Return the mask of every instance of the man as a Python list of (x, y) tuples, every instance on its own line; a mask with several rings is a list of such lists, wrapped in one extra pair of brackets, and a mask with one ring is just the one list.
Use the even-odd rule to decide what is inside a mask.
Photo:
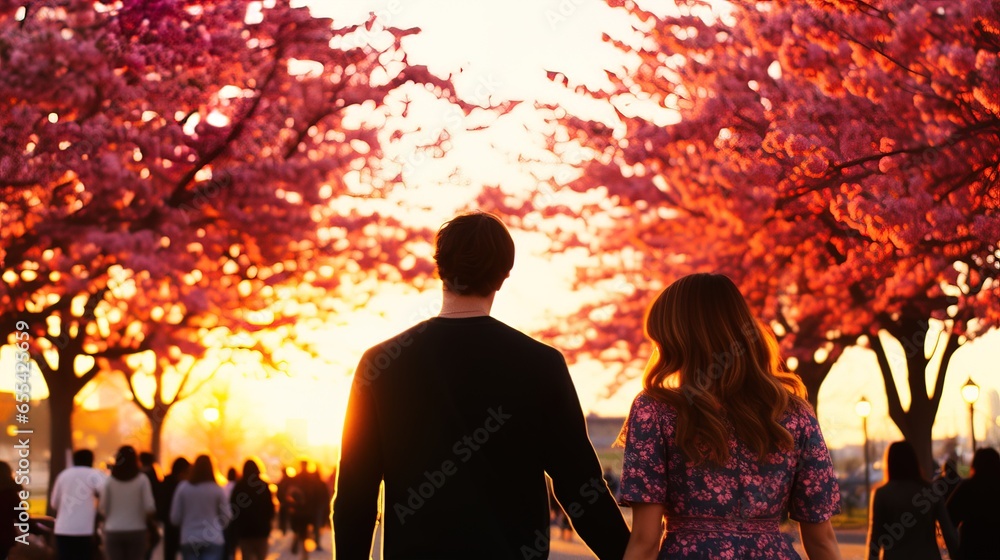
[(73, 466), (62, 471), (56, 478), (51, 495), (51, 507), (55, 512), (54, 532), (56, 539), (57, 554), (60, 560), (89, 560), (93, 557), (96, 514), (96, 499), (107, 478), (98, 470), (92, 467), (94, 456), (92, 451), (83, 448), (73, 453)]
[(602, 469), (587, 434), (585, 420), (562, 354), (490, 317), (493, 300), (514, 264), (514, 244), (505, 226), (493, 214), (476, 213), (460, 216), (443, 226), (437, 235), (435, 259), (444, 287), (441, 313), (366, 351), (354, 375), (343, 434), (342, 455), (333, 506), (334, 552), (338, 560), (368, 559), (371, 548), (380, 482), (385, 481), (384, 559), (516, 559), (547, 558), (549, 551), (549, 509), (545, 473), (552, 478), (555, 494), (583, 539), (601, 559), (622, 559), (629, 531), (602, 475)]

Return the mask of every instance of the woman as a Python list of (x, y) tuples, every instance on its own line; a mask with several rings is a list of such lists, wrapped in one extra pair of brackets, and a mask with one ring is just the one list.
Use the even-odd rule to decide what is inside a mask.
[(230, 497), (230, 505), (235, 514), (231, 526), (234, 536), (241, 551), (243, 560), (265, 560), (268, 553), (268, 539), (275, 514), (275, 509), (272, 494), (268, 485), (261, 477), (260, 465), (255, 458), (249, 458), (244, 464), (242, 477), (236, 482)]
[[(778, 529), (785, 511), (799, 523), (805, 549), (811, 560), (841, 559), (830, 519), (839, 509), (839, 492), (830, 456), (800, 379), (784, 369), (774, 336), (754, 319), (741, 293), (729, 278), (716, 274), (695, 274), (679, 279), (662, 292), (649, 309), (645, 332), (655, 348), (643, 380), (644, 391), (635, 400), (623, 433), (626, 447), (620, 488), (623, 503), (632, 505), (633, 514), (632, 534), (625, 555), (625, 560), (738, 558), (788, 560), (800, 558)], [(664, 516), (667, 534), (663, 538)]]
[(148, 523), (155, 514), (155, 503), (149, 479), (141, 473), (138, 459), (135, 449), (128, 444), (118, 450), (110, 477), (99, 494), (99, 510), (104, 518), (104, 543), (106, 554), (109, 560), (143, 560), (148, 546)]
[(911, 444), (905, 441), (892, 443), (887, 450), (885, 460), (886, 481), (872, 493), (870, 523), (868, 534), (868, 560), (878, 560), (880, 549), (884, 560), (941, 560), (937, 539), (935, 520), (939, 524), (951, 558), (958, 558), (958, 538), (947, 513), (943, 494), (937, 494), (923, 476), (916, 454)]
[(185, 560), (222, 560), (224, 553), (224, 542), (223, 530), (230, 516), (224, 490), (216, 481), (214, 468), (211, 459), (206, 455), (199, 455), (192, 466), (189, 478), (178, 485), (171, 507), (170, 518), (172, 523), (180, 527), (181, 556)]
[(1000, 510), (997, 505), (1000, 504), (1000, 453), (991, 448), (982, 448), (975, 452), (971, 467), (971, 477), (961, 482), (952, 494), (947, 506), (949, 516), (958, 528), (960, 540), (959, 551), (963, 560), (974, 560), (996, 558), (1000, 549)]

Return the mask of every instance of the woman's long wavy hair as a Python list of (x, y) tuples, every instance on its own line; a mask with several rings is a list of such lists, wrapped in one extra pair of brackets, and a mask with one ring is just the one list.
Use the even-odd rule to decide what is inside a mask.
[(665, 289), (650, 307), (646, 320), (646, 335), (654, 343), (655, 351), (643, 379), (644, 391), (652, 397), (673, 405), (677, 411), (677, 442), (683, 453), (695, 463), (709, 462), (723, 466), (728, 460), (730, 430), (763, 460), (769, 452), (792, 449), (794, 443), (791, 435), (779, 422), (791, 404), (798, 403), (807, 407), (805, 387), (799, 377), (785, 369), (774, 335), (754, 317), (736, 285), (725, 275), (702, 273), (680, 278)]

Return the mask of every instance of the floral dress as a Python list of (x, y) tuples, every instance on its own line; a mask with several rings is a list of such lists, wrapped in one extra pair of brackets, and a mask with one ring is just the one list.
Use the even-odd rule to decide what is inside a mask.
[(621, 489), (622, 503), (661, 503), (666, 507), (667, 528), (658, 559), (758, 559), (779, 560), (800, 558), (778, 527), (785, 512), (797, 522), (821, 523), (840, 511), (839, 489), (829, 453), (814, 415), (807, 407), (792, 405), (780, 421), (796, 441), (793, 451), (770, 453), (763, 462), (758, 462), (756, 453), (730, 436), (730, 458), (723, 467), (706, 462), (697, 466), (685, 460), (676, 443), (677, 411), (671, 406), (642, 393), (635, 399), (628, 419)]

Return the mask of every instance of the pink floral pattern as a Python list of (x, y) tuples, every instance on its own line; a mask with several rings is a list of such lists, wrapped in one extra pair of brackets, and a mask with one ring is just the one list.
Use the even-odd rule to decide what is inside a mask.
[[(621, 488), (622, 503), (663, 503), (666, 508), (669, 523), (658, 559), (764, 559), (779, 560), (799, 558), (786, 537), (777, 530), (777, 521), (786, 514), (796, 521), (816, 523), (825, 521), (840, 511), (839, 487), (828, 450), (814, 414), (806, 407), (792, 406), (780, 421), (792, 435), (796, 443), (792, 451), (770, 453), (761, 464), (755, 453), (734, 438), (730, 438), (730, 459), (723, 467), (710, 464), (693, 465), (680, 451), (675, 440), (677, 413), (673, 407), (642, 393), (635, 399), (628, 420)], [(670, 518), (676, 519), (672, 530)]]

